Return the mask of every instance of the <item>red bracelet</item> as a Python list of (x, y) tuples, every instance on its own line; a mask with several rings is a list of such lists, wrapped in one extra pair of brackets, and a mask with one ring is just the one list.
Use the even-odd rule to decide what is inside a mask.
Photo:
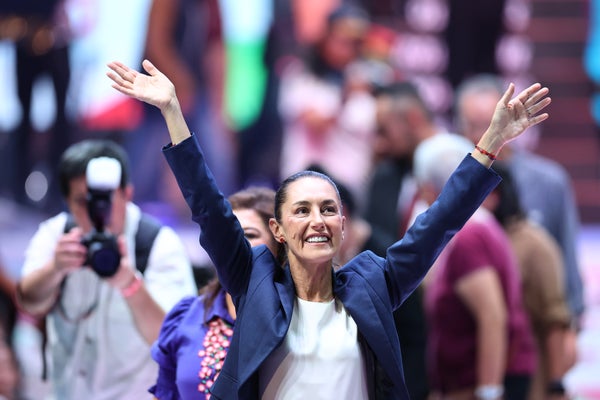
[(497, 159), (497, 157), (496, 155), (481, 148), (480, 146), (476, 145), (475, 148), (481, 153), (486, 156), (491, 160), (493, 161)]
[(134, 278), (128, 286), (122, 289), (121, 288), (121, 293), (124, 298), (128, 298), (134, 295), (141, 287), (143, 282), (142, 279), (141, 275), (136, 271)]

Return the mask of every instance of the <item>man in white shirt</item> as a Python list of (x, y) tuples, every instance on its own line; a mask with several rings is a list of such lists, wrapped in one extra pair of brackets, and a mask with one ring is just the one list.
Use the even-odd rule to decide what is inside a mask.
[[(46, 316), (47, 336), (46, 358), (49, 363), (49, 375), (56, 399), (135, 399), (152, 398), (147, 389), (156, 381), (157, 367), (150, 357), (150, 346), (157, 337), (166, 311), (184, 296), (197, 294), (190, 261), (183, 245), (172, 228), (139, 222), (148, 219), (132, 201), (133, 189), (128, 180), (127, 157), (123, 149), (114, 142), (103, 140), (86, 140), (69, 147), (63, 155), (58, 167), (61, 189), (70, 213), (63, 212), (43, 222), (29, 243), (18, 289), (20, 303), (25, 310), (37, 316)], [(107, 272), (97, 263), (88, 261), (89, 248), (81, 242), (94, 228), (88, 212), (88, 205), (91, 194), (86, 170), (90, 161), (101, 157), (117, 160), (121, 170), (119, 186), (110, 192), (109, 212), (106, 218), (106, 231), (118, 238), (118, 253), (115, 268)], [(138, 235), (138, 230), (153, 229), (157, 231), (146, 255), (140, 256)], [(136, 258), (148, 258), (142, 266)]]

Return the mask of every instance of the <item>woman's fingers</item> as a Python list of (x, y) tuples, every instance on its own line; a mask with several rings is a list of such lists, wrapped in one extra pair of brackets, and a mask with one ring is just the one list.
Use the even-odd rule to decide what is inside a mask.
[(113, 81), (112, 87), (123, 94), (132, 97), (136, 97), (135, 88), (135, 81), (139, 73), (137, 71), (133, 70), (122, 63), (117, 61), (107, 64), (111, 71), (107, 72), (107, 76)]
[(547, 97), (528, 107), (526, 106), (527, 111), (529, 115), (533, 116), (535, 115), (546, 107), (551, 103), (551, 98)]
[(547, 96), (550, 90), (546, 87), (542, 87), (541, 83), (534, 83), (521, 92), (507, 103), (506, 100), (509, 90), (505, 93), (501, 101), (509, 107), (513, 109), (514, 114), (516, 118), (521, 118), (525, 115), (530, 126), (535, 125), (543, 121), (549, 117), (547, 113), (536, 115), (551, 103), (551, 99)]
[(536, 84), (534, 87), (533, 85), (528, 89), (536, 89), (535, 92), (529, 92), (528, 96), (523, 103), (528, 120), (532, 124), (529, 126), (539, 123), (548, 118), (548, 113), (537, 115), (537, 114), (551, 103), (551, 97), (546, 97), (549, 92), (549, 89)]
[(511, 99), (513, 95), (514, 91), (515, 88), (513, 83), (510, 83), (507, 89), (500, 100), (499, 103), (503, 104), (507, 108), (510, 104)]
[(149, 75), (154, 76), (158, 74), (159, 72), (157, 68), (152, 64), (152, 62), (147, 59), (144, 59), (142, 63), (142, 66), (146, 72), (148, 72)]
[(536, 125), (545, 120), (549, 117), (549, 114), (547, 113), (542, 113), (544, 114), (535, 115), (528, 119), (529, 123), (529, 127)]
[(120, 62), (116, 61), (108, 64), (109, 68), (113, 70), (121, 79), (125, 80), (126, 76), (127, 72), (128, 74), (129, 68), (125, 65)]
[(528, 107), (534, 104), (539, 102), (542, 99), (549, 93), (549, 89), (546, 87), (542, 87), (536, 91), (526, 99), (524, 103), (526, 107)]
[(525, 104), (529, 98), (530, 98), (541, 88), (541, 84), (536, 82), (525, 89), (516, 96), (516, 97), (521, 103)]
[(115, 73), (111, 77), (114, 81), (122, 85), (127, 86), (131, 86), (135, 80), (138, 75), (138, 72), (128, 67), (120, 62), (115, 62), (108, 63), (108, 67)]
[(109, 72), (107, 74), (115, 83), (121, 87), (126, 87), (128, 83), (128, 82), (125, 81), (120, 75)]
[(516, 98), (519, 101), (527, 108), (529, 108), (539, 102), (549, 93), (549, 89), (546, 87), (542, 87), (540, 83), (536, 83), (521, 92)]
[(129, 95), (130, 95), (132, 90), (131, 88), (131, 84), (130, 84), (122, 79), (119, 75), (109, 72), (108, 71), (107, 76), (111, 79), (112, 79), (114, 83), (111, 86), (118, 91), (124, 94)]

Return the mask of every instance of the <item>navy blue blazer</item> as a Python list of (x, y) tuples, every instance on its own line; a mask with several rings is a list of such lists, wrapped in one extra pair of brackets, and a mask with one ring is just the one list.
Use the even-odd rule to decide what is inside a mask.
[[(212, 175), (205, 162), (196, 138), (192, 137), (177, 145), (164, 147), (163, 152), (175, 175), (183, 195), (192, 212), (192, 218), (201, 228), (200, 243), (207, 252), (215, 266), (222, 285), (232, 296), (236, 307), (237, 315), (233, 338), (222, 370), (212, 389), (212, 399), (259, 399), (258, 369), (276, 347), (282, 343), (290, 324), (296, 294), (289, 268), (282, 268), (265, 245), (251, 248), (227, 200), (219, 190)], [(453, 174), (436, 202), (418, 218), (403, 238), (390, 246), (384, 259), (369, 251), (362, 252), (333, 274), (334, 293), (357, 324), (360, 342), (365, 356), (370, 398), (409, 399), (403, 375), (399, 342), (392, 313), (418, 285), (445, 245), (470, 217), (500, 180), (496, 173), (486, 168), (468, 155)]]

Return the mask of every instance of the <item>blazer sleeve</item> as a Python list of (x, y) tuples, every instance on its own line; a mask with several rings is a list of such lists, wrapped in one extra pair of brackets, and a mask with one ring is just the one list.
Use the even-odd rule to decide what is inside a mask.
[(241, 295), (246, 289), (251, 270), (252, 256), (252, 250), (237, 219), (233, 213), (230, 204), (218, 188), (212, 174), (207, 165), (196, 137), (194, 135), (175, 146), (170, 145), (163, 147), (163, 153), (176, 178), (181, 191), (192, 213), (192, 220), (199, 224), (201, 230), (199, 241), (213, 262), (219, 279), (224, 288), (234, 297)]
[(402, 239), (389, 247), (386, 255), (385, 270), (393, 308), (397, 308), (415, 290), (450, 239), (459, 231), (501, 179), (492, 169), (486, 168), (468, 154), (449, 179), (435, 202), (424, 212), (418, 217)]

